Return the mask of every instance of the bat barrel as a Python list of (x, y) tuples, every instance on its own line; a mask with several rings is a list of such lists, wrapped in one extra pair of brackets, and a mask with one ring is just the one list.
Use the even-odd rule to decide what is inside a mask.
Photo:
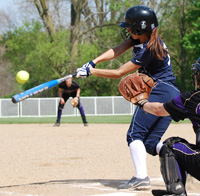
[(27, 98), (40, 93), (53, 87), (66, 80), (71, 77), (76, 75), (76, 72), (70, 75), (68, 75), (62, 78), (50, 81), (39, 85), (23, 92), (15, 95), (12, 98), (12, 102), (15, 103), (19, 102), (23, 100), (27, 99)]
[(53, 80), (37, 86), (30, 89), (21, 93), (17, 94), (16, 95), (12, 97), (12, 102), (15, 103), (19, 102), (23, 100), (27, 99), (27, 98), (40, 93), (43, 92), (43, 91), (53, 87), (57, 85), (58, 83), (58, 81), (57, 80)]

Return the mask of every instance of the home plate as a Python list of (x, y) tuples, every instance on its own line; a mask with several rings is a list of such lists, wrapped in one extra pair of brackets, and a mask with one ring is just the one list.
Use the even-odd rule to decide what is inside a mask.
[(92, 195), (95, 196), (133, 196), (137, 194), (131, 193), (118, 192), (118, 193), (105, 194), (101, 195), (103, 194), (99, 195)]

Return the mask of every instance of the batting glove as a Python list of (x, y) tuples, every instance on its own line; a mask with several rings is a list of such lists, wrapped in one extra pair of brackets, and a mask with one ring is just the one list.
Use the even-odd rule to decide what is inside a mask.
[(84, 77), (88, 77), (92, 74), (90, 72), (90, 67), (89, 66), (87, 67), (78, 68), (77, 71), (76, 77), (78, 78), (81, 77), (86, 78)]
[(87, 63), (83, 65), (83, 69), (85, 67), (91, 67), (95, 68), (96, 66), (96, 65), (92, 60)]

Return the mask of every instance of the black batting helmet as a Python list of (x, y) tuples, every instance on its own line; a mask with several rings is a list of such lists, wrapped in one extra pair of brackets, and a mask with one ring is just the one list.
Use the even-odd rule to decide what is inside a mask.
[(151, 32), (154, 28), (158, 26), (158, 22), (157, 17), (153, 9), (150, 8), (145, 6), (139, 5), (137, 6), (136, 6), (129, 8), (125, 14), (125, 21), (121, 23), (120, 24), (119, 26), (124, 28), (131, 27), (131, 32), (136, 35), (141, 35), (146, 33), (147, 32)]
[(199, 57), (194, 65), (193, 63), (191, 67), (192, 73), (192, 81), (193, 85), (195, 88), (196, 89), (200, 88), (200, 57)]

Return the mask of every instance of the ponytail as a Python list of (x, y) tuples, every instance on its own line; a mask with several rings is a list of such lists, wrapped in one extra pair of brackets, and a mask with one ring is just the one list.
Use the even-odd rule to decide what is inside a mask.
[(167, 56), (168, 52), (161, 43), (159, 39), (158, 33), (158, 29), (156, 27), (155, 30), (154, 28), (149, 36), (150, 36), (150, 39), (147, 45), (147, 49), (146, 47), (147, 51), (149, 49), (152, 55), (156, 58), (160, 60), (164, 60), (162, 59)]

